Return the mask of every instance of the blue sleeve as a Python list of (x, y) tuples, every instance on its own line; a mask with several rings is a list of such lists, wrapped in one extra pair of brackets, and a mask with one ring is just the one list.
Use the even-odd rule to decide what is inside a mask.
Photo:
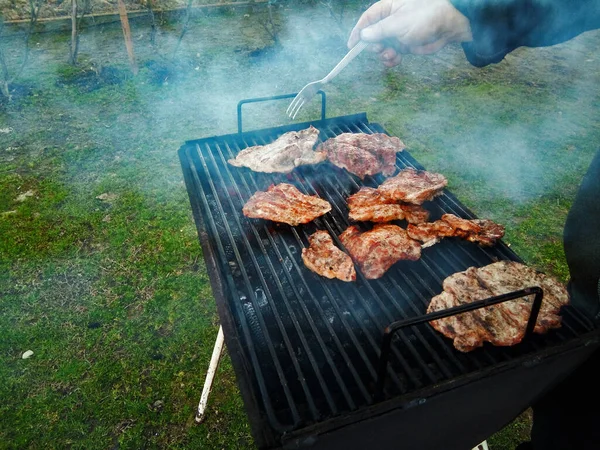
[(508, 53), (521, 46), (536, 47), (553, 45), (570, 39), (588, 30), (600, 28), (600, 0), (450, 0), (457, 9), (469, 19), (474, 41), (462, 44), (469, 63), (479, 67), (500, 62)]

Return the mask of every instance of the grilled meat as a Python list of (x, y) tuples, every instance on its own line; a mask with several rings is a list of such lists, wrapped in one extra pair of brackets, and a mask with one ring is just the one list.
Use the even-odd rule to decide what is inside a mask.
[(367, 279), (378, 279), (395, 263), (400, 260), (416, 260), (420, 258), (421, 246), (417, 241), (409, 238), (405, 230), (395, 225), (389, 224), (377, 224), (372, 230), (362, 233), (357, 226), (350, 226), (340, 236), (341, 241), (350, 254), (353, 260)]
[(435, 196), (440, 195), (447, 184), (447, 180), (443, 175), (424, 171), (418, 171), (412, 168), (406, 168), (401, 171), (395, 176), (384, 181), (377, 189), (386, 197), (390, 199), (419, 205), (426, 201), (433, 199)]
[(334, 245), (333, 240), (327, 231), (320, 230), (316, 232), (309, 237), (309, 247), (302, 250), (302, 258), (306, 266), (315, 273), (330, 279), (336, 278), (347, 282), (356, 280), (356, 273), (351, 257)]
[(478, 233), (470, 234), (466, 239), (472, 242), (478, 243), (483, 246), (491, 246), (496, 244), (497, 240), (502, 238), (505, 233), (505, 228), (501, 225), (494, 222), (488, 219), (475, 219), (472, 221), (482, 229)]
[(455, 231), (455, 235), (461, 237), (480, 233), (482, 231), (482, 227), (478, 224), (473, 221), (466, 219), (461, 218), (453, 214), (444, 214), (440, 219), (444, 221)]
[(438, 242), (445, 237), (457, 237), (477, 243), (483, 246), (491, 246), (504, 236), (504, 227), (488, 219), (476, 219), (472, 220), (464, 219), (452, 214), (444, 214), (439, 221), (427, 223), (423, 223), (415, 225), (409, 224), (407, 230), (410, 237), (422, 242), (422, 247), (428, 247)]
[(297, 132), (293, 131), (285, 133), (273, 142), (266, 145), (249, 147), (239, 152), (235, 159), (228, 160), (228, 163), (237, 167), (247, 167), (254, 171), (270, 173), (278, 172), (283, 173), (289, 173), (296, 167), (303, 165), (314, 164), (318, 164), (326, 159), (326, 152), (313, 151), (313, 146), (317, 142), (319, 131), (311, 125), (309, 128)]
[(286, 183), (282, 183), (277, 185), (271, 185), (266, 192), (260, 191), (256, 192), (246, 203), (243, 207), (243, 214), (248, 217), (255, 218), (261, 218), (284, 223), (294, 226), (301, 224), (307, 223), (324, 214), (331, 210), (331, 205), (326, 201), (315, 196), (311, 196), (303, 194), (294, 186)]
[[(549, 329), (558, 328), (561, 324), (561, 318), (558, 314), (562, 306), (568, 303), (568, 295), (564, 287), (557, 281), (551, 277), (545, 276), (528, 267), (521, 264), (505, 261), (501, 261), (478, 269), (478, 279), (496, 295), (504, 294), (528, 287), (537, 286), (541, 287), (544, 292), (542, 303), (534, 331), (538, 333), (544, 333)], [(535, 296), (531, 296), (503, 303), (505, 307), (511, 310), (516, 314), (529, 314)]]
[(382, 133), (369, 134), (361, 133), (343, 133), (322, 143), (317, 150), (326, 151), (328, 160), (335, 165), (345, 169), (363, 179), (367, 175), (371, 176), (381, 172), (385, 176), (391, 176), (395, 171), (396, 153), (405, 149), (405, 145), (396, 137), (391, 137)]
[(426, 222), (429, 217), (429, 212), (419, 205), (415, 205), (398, 202), (389, 199), (385, 197), (376, 189), (367, 187), (362, 187), (358, 192), (348, 197), (347, 202), (349, 209), (349, 218), (354, 221), (389, 222), (393, 220), (400, 220), (404, 219), (410, 223), (419, 223)]
[(429, 247), (439, 242), (442, 238), (447, 237), (454, 236), (455, 230), (446, 222), (442, 220), (432, 222), (422, 223), (417, 225), (409, 224), (407, 228), (407, 232), (410, 237), (421, 242), (423, 248)]
[[(442, 293), (432, 298), (427, 310), (428, 313), (445, 309), (534, 286), (540, 286), (544, 292), (541, 308), (533, 331), (540, 334), (561, 326), (561, 318), (558, 314), (562, 306), (569, 303), (569, 297), (566, 288), (557, 281), (522, 264), (510, 261), (501, 261), (481, 268), (472, 267), (462, 272), (455, 273), (444, 280)], [(517, 344), (523, 339), (533, 302), (533, 296), (508, 301), (473, 311), (429, 322), (435, 329), (454, 341), (454, 347), (463, 352), (467, 352), (483, 345), (486, 341), (498, 346), (509, 346)]]

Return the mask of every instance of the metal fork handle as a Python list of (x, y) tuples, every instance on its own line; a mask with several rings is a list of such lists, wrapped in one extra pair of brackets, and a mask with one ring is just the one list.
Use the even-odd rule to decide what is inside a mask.
[(323, 83), (327, 83), (333, 79), (334, 77), (338, 75), (340, 71), (344, 68), (361, 52), (370, 44), (363, 41), (359, 41), (344, 57), (331, 71), (330, 73), (321, 80)]

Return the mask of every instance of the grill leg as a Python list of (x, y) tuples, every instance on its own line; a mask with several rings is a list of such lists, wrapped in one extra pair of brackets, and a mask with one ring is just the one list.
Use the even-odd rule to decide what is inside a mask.
[(224, 343), (224, 338), (222, 326), (220, 326), (209, 366), (199, 404), (195, 420), (196, 423), (201, 423), (205, 418), (205, 411), (207, 406), (208, 398), (213, 381), (218, 365), (221, 356)]

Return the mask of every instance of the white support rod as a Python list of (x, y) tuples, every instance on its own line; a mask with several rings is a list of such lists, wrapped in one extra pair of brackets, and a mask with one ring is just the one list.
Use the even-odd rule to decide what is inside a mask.
[(200, 400), (195, 421), (200, 424), (205, 418), (205, 411), (207, 406), (208, 398), (221, 355), (224, 343), (224, 336), (222, 326), (220, 326), (213, 351)]

